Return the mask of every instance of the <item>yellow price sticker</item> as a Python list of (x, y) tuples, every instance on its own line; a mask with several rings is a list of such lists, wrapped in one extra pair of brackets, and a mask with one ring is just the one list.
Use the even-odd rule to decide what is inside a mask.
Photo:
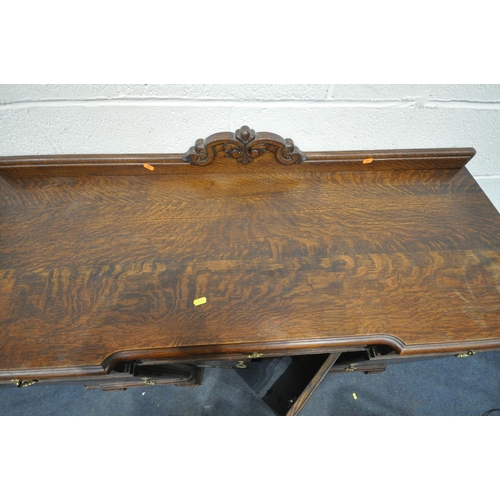
[(204, 304), (207, 302), (207, 298), (205, 297), (200, 297), (202, 298), (195, 299), (193, 302), (194, 305), (197, 306)]

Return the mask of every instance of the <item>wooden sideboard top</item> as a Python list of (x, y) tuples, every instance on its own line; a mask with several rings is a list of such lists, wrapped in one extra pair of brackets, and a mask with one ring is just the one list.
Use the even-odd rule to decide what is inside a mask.
[[(117, 361), (143, 359), (194, 359), (201, 356), (243, 355), (253, 352), (331, 351), (340, 347), (386, 344), (402, 355), (500, 348), (500, 215), (464, 166), (476, 152), (472, 148), (390, 151), (302, 152), (289, 140), (243, 127), (234, 134), (224, 132), (199, 141), (184, 155), (97, 155), (0, 157), (0, 379), (26, 376), (87, 375), (108, 372)], [(204, 297), (207, 302), (197, 306), (192, 301)]]

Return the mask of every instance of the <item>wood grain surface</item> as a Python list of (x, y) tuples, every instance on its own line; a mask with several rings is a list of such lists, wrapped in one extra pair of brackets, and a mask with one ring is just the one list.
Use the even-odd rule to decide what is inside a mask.
[[(304, 162), (282, 166), (269, 151), (245, 165), (219, 154), (208, 167), (186, 164), (180, 155), (0, 158), (0, 379), (25, 374), (39, 377), (103, 373), (119, 360), (150, 358), (179, 360), (201, 356), (315, 349), (325, 352), (354, 345), (388, 344), (403, 355), (474, 348), (500, 348), (500, 216), (464, 166), (475, 152), (469, 149), (382, 152), (304, 153)], [(195, 307), (194, 299), (206, 297), (206, 303)], [(155, 167), (153, 171), (143, 167), (144, 162)]]

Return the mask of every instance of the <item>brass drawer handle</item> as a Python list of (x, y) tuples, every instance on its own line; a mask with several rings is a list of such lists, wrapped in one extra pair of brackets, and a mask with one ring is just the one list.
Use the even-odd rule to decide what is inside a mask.
[(18, 388), (22, 388), (30, 386), (35, 384), (39, 381), (37, 380), (25, 380), (13, 379), (12, 381), (16, 383), (16, 385)]
[(465, 353), (461, 353), (456, 355), (456, 357), (461, 358), (467, 357), (471, 356), (475, 354), (475, 351), (471, 350), (470, 350)]
[(245, 364), (245, 362), (244, 361), (239, 361), (235, 366), (235, 368), (241, 369), (245, 369), (249, 367)]
[(259, 352), (254, 352), (252, 353), (247, 355), (246, 357), (250, 359), (260, 358), (264, 356), (264, 354)]

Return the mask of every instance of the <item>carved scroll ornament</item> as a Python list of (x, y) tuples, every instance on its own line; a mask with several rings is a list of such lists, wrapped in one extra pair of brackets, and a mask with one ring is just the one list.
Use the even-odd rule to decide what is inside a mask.
[(289, 165), (302, 162), (305, 158), (302, 152), (296, 147), (291, 139), (284, 139), (279, 135), (267, 132), (254, 133), (255, 131), (244, 125), (234, 133), (226, 132), (214, 134), (205, 139), (198, 139), (195, 143), (183, 157), (183, 160), (194, 165), (199, 165), (203, 166), (211, 163), (219, 152), (223, 152), (243, 164), (248, 164), (266, 152), (272, 152), (278, 162), (285, 165)]

